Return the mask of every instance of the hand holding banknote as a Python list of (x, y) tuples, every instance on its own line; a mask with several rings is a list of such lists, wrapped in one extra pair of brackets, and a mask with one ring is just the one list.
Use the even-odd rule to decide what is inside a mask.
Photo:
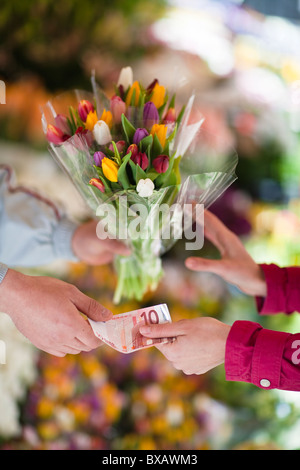
[(173, 342), (156, 343), (155, 345), (172, 364), (177, 369), (183, 371), (186, 375), (195, 374), (202, 374), (223, 363), (225, 359), (225, 352), (227, 337), (231, 327), (214, 318), (208, 317), (199, 317), (201, 318), (186, 319), (175, 322), (171, 324), (151, 325), (145, 325), (141, 326), (140, 331), (145, 338), (154, 340), (162, 337), (167, 338), (172, 338)]
[(152, 306), (113, 316), (109, 321), (103, 322), (98, 322), (88, 319), (96, 337), (108, 345), (120, 352), (125, 353), (129, 353), (152, 346), (159, 343), (171, 342), (173, 338), (147, 338), (142, 335), (139, 330), (142, 325), (160, 324), (164, 323), (171, 322), (170, 314), (166, 304), (159, 304), (161, 305)]

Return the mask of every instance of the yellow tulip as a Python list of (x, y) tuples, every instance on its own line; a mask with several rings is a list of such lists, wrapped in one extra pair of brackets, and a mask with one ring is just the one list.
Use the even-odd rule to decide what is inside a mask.
[(150, 101), (153, 102), (157, 109), (159, 109), (163, 104), (165, 99), (165, 95), (166, 91), (164, 86), (160, 85), (158, 84), (160, 83), (156, 83), (153, 89), (152, 94)]
[(87, 118), (85, 124), (86, 129), (90, 130), (88, 131), (93, 131), (95, 125), (98, 121), (98, 119), (96, 111), (91, 111), (87, 116)]
[(111, 129), (113, 122), (113, 117), (111, 111), (107, 111), (104, 109), (101, 117), (100, 120), (103, 120), (109, 127)]
[[(133, 106), (131, 105), (137, 106), (138, 104), (141, 91), (140, 90), (140, 86), (138, 81), (135, 81), (130, 88), (127, 94), (126, 101), (126, 105), (129, 106)], [(132, 101), (133, 94), (135, 90), (135, 96), (134, 103), (130, 102)]]
[(102, 168), (104, 176), (110, 181), (113, 182), (117, 182), (118, 180), (118, 171), (119, 167), (116, 162), (107, 157), (104, 157), (102, 161)]
[(167, 128), (167, 126), (162, 124), (154, 124), (152, 127), (151, 132), (150, 132), (152, 136), (157, 135), (158, 139), (161, 144), (162, 148), (164, 148), (166, 140)]

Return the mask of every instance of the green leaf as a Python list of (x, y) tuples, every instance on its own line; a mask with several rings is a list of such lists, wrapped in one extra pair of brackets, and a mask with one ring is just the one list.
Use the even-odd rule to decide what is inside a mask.
[(142, 152), (146, 152), (149, 146), (151, 146), (153, 142), (153, 137), (151, 134), (146, 137), (145, 137), (140, 141), (139, 145)]
[(146, 179), (147, 177), (147, 175), (143, 169), (137, 164), (136, 167), (136, 184), (138, 183), (140, 179)]
[(161, 154), (163, 149), (161, 144), (156, 134), (154, 134), (153, 138), (152, 155), (152, 159)]
[(118, 180), (122, 185), (124, 189), (128, 189), (130, 186), (130, 182), (128, 176), (126, 167), (129, 160), (132, 161), (130, 160), (131, 154), (131, 152), (130, 151), (127, 155), (126, 154), (122, 160), (122, 163), (118, 170)]
[(136, 130), (135, 128), (126, 117), (123, 113), (121, 118), (123, 130), (126, 137), (127, 142), (131, 142), (133, 138), (134, 134)]

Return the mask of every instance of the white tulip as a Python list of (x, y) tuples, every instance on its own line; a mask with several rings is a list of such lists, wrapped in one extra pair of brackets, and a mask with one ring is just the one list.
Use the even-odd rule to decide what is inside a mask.
[(136, 189), (140, 197), (150, 197), (153, 193), (155, 187), (153, 182), (151, 179), (147, 178), (145, 179), (140, 179), (137, 185)]
[(105, 121), (101, 120), (99, 120), (95, 125), (93, 130), (93, 134), (96, 141), (99, 145), (104, 145), (112, 141), (112, 138), (109, 127)]
[(129, 66), (121, 69), (121, 70), (117, 84), (118, 88), (121, 84), (122, 85), (125, 91), (133, 84), (133, 72), (131, 67)]

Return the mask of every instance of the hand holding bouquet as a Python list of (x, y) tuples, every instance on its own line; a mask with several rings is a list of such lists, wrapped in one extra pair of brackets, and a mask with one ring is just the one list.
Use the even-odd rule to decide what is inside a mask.
[[(141, 299), (148, 290), (154, 290), (163, 274), (161, 256), (182, 234), (183, 229), (181, 208), (188, 202), (209, 205), (235, 180), (236, 156), (216, 159), (210, 157), (208, 162), (198, 152), (202, 116), (194, 115), (195, 96), (191, 97), (186, 105), (176, 110), (175, 95), (170, 97), (165, 87), (155, 80), (145, 87), (138, 81), (134, 81), (131, 67), (122, 69), (114, 94), (110, 99), (100, 90), (92, 76), (93, 94), (76, 90), (68, 103), (67, 113), (64, 96), (48, 103), (43, 112), (42, 121), (52, 154), (70, 177), (95, 215), (99, 218), (99, 239), (108, 236), (121, 239), (130, 246), (131, 256), (116, 256), (115, 264), (118, 280), (114, 298), (117, 303), (123, 298)], [(162, 208), (170, 209), (176, 207), (165, 216), (161, 212)]]

